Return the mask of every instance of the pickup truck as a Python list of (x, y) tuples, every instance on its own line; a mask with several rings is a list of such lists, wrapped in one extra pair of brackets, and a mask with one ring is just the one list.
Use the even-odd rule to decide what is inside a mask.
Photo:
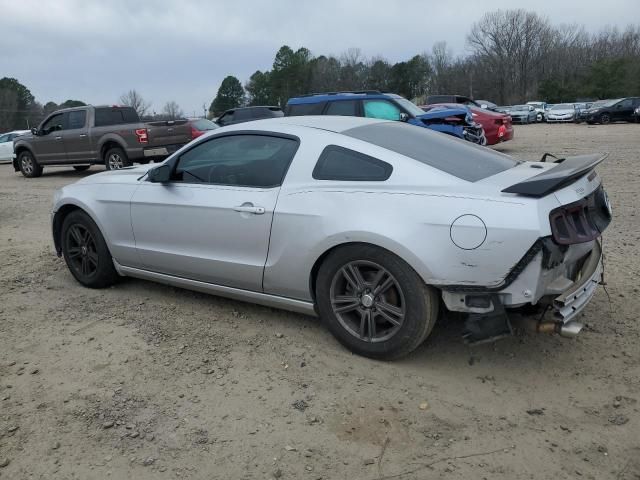
[(55, 111), (47, 117), (37, 128), (33, 128), (29, 134), (14, 139), (14, 171), (20, 171), (26, 177), (31, 178), (41, 176), (44, 166), (72, 166), (77, 170), (86, 170), (93, 164), (104, 164), (108, 170), (119, 169), (130, 165), (134, 162), (143, 163), (166, 157), (191, 140), (191, 131), (187, 120), (142, 122), (133, 107), (113, 106), (84, 106)]

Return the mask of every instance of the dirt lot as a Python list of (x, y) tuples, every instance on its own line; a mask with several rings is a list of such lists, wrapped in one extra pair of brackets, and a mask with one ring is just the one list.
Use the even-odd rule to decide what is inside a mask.
[(576, 340), (522, 333), (494, 344), (470, 347), (461, 342), (461, 320), (443, 321), (420, 349), (405, 360), (386, 364), (355, 356), (339, 346), (316, 319), (130, 279), (102, 292), (80, 287), (52, 251), (49, 229), (49, 207), (54, 189), (100, 169), (80, 173), (67, 169), (46, 169), (43, 177), (29, 181), (2, 164), (0, 172), (0, 478), (269, 479), (419, 479), (444, 477), (454, 479), (640, 479), (640, 364), (639, 360), (640, 208), (640, 125), (534, 125), (516, 127), (516, 139), (497, 149), (527, 159), (536, 159), (544, 152), (567, 154), (609, 150), (611, 158), (599, 169), (615, 208), (615, 217), (605, 236), (607, 296), (602, 287), (584, 314), (585, 329)]

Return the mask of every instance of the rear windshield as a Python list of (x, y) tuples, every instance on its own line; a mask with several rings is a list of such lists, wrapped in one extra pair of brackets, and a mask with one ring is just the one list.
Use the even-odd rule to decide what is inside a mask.
[(211, 121), (206, 119), (200, 119), (198, 120), (192, 121), (192, 125), (198, 130), (201, 131), (212, 130), (218, 128), (219, 128), (219, 126)]
[(107, 107), (103, 108), (95, 108), (95, 126), (101, 126), (134, 123), (140, 122), (139, 117), (135, 110), (131, 107)]
[(494, 175), (511, 168), (520, 162), (488, 148), (475, 145), (463, 140), (453, 138), (445, 134), (424, 128), (397, 122), (384, 122), (349, 129), (341, 132), (345, 135), (371, 143), (411, 158), (464, 180), (474, 182)]

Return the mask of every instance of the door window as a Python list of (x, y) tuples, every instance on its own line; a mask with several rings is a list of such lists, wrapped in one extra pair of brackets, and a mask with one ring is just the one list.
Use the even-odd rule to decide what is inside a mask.
[(67, 129), (71, 130), (76, 129), (80, 129), (85, 126), (86, 114), (86, 110), (79, 110), (73, 111), (67, 113), (68, 117), (67, 118)]
[(56, 114), (48, 119), (44, 124), (42, 128), (43, 133), (46, 135), (52, 132), (57, 131), (63, 130), (63, 114)]
[(622, 101), (616, 106), (616, 108), (621, 109), (627, 109), (631, 108), (633, 104), (633, 100), (631, 99), (626, 99)]
[(388, 101), (384, 100), (363, 100), (364, 112), (364, 117), (392, 120), (400, 120), (400, 114), (401, 112), (399, 108)]
[(265, 188), (279, 186), (283, 180), (289, 165), (298, 147), (299, 142), (291, 138), (276, 137), (272, 136), (243, 134), (215, 138), (199, 144), (182, 155), (179, 160), (174, 175), (174, 181), (190, 183), (201, 183)]
[(348, 101), (339, 101), (329, 102), (325, 115), (329, 115), (350, 116), (357, 116), (357, 112), (356, 107), (357, 103), (353, 99)]
[(7, 134), (4, 134), (6, 135), (0, 135), (0, 143), (4, 143), (9, 141), (10, 140), (9, 137), (11, 135)]

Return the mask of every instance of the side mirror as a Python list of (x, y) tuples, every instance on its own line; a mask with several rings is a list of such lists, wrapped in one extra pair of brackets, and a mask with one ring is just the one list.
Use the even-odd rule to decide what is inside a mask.
[(34, 136), (38, 136), (39, 135), (39, 131), (38, 128), (34, 127), (35, 128), (31, 128), (31, 132)]
[(168, 164), (163, 164), (158, 167), (153, 169), (148, 172), (148, 178), (150, 182), (157, 183), (164, 183), (169, 182), (171, 175), (171, 168)]
[(399, 120), (403, 122), (407, 122), (409, 119), (409, 115), (405, 113), (400, 113), (399, 118)]

